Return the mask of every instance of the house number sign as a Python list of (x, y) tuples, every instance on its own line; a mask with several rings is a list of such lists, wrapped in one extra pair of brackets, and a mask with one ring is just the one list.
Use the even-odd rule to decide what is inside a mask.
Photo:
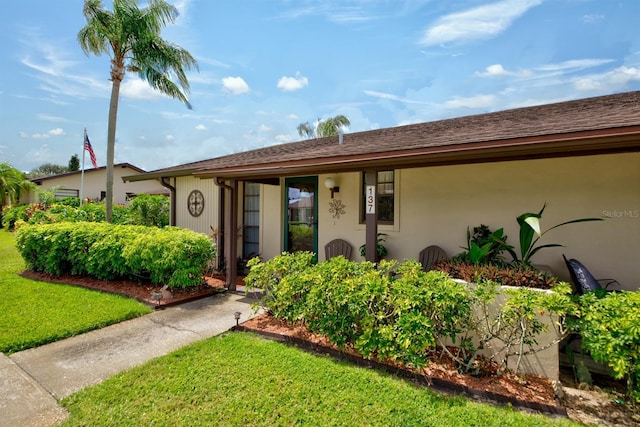
[(188, 210), (191, 216), (196, 217), (200, 216), (202, 214), (204, 207), (204, 197), (202, 193), (198, 190), (194, 190), (190, 192), (190, 193), (187, 199), (187, 204)]
[(367, 185), (365, 189), (366, 193), (366, 214), (375, 214), (375, 198), (376, 186), (374, 185)]

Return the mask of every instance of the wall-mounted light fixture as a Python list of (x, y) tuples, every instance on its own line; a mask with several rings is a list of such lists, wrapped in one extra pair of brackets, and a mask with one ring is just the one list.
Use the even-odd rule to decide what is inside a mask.
[(339, 188), (336, 184), (335, 180), (333, 177), (329, 177), (325, 179), (324, 183), (325, 187), (331, 191), (331, 196), (332, 200), (334, 198), (334, 194), (335, 192), (339, 192)]

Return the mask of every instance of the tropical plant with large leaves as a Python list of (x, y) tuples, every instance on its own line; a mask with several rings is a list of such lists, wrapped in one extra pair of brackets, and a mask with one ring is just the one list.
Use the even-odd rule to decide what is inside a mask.
[(513, 250), (509, 250), (516, 263), (530, 264), (532, 256), (542, 249), (553, 247), (560, 247), (563, 245), (552, 243), (535, 246), (538, 242), (545, 234), (554, 229), (570, 224), (575, 223), (595, 221), (601, 221), (601, 218), (583, 218), (567, 221), (556, 225), (544, 231), (541, 231), (540, 220), (546, 207), (545, 203), (539, 213), (525, 213), (517, 217), (517, 221), (520, 226), (520, 259), (518, 260), (517, 256)]
[(25, 179), (25, 174), (19, 170), (13, 167), (8, 162), (2, 162), (0, 165), (0, 229), (2, 226), (2, 212), (4, 207), (18, 202), (21, 193), (35, 187), (35, 184)]
[(173, 98), (182, 101), (191, 109), (187, 96), (190, 88), (185, 70), (198, 69), (197, 62), (188, 51), (163, 39), (159, 33), (169, 23), (174, 23), (178, 15), (177, 9), (163, 0), (149, 0), (147, 7), (139, 8), (136, 0), (113, 0), (113, 11), (105, 10), (101, 0), (85, 0), (83, 12), (88, 24), (78, 32), (79, 44), (85, 53), (98, 55), (107, 54), (111, 59), (110, 77), (112, 84), (108, 123), (106, 182), (106, 219), (110, 223), (112, 214), (114, 157), (117, 115), (120, 87), (126, 71), (135, 72), (153, 88)]
[(338, 116), (328, 118), (324, 120), (318, 119), (317, 123), (311, 124), (309, 122), (301, 123), (297, 128), (298, 133), (301, 137), (312, 138), (319, 138), (328, 136), (339, 135), (340, 130), (350, 125), (350, 121), (345, 115), (336, 115)]

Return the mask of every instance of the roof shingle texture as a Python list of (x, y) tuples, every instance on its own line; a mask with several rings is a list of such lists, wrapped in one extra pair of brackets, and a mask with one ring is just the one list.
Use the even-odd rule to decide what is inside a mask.
[(351, 156), (444, 146), (459, 146), (465, 144), (591, 131), (640, 125), (640, 91), (509, 110), (375, 130), (345, 134), (343, 144), (339, 144), (338, 136), (308, 140), (272, 146), (158, 170), (153, 172), (168, 171), (220, 169), (308, 159), (325, 159), (334, 157)]

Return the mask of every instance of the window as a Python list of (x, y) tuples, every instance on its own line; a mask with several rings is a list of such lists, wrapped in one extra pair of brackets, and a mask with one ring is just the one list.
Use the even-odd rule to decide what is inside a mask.
[[(377, 200), (376, 209), (377, 220), (379, 224), (394, 224), (394, 219), (395, 187), (394, 170), (389, 171), (379, 171), (377, 177), (376, 200)], [(365, 213), (364, 209), (365, 203), (365, 187), (364, 172), (362, 175), (361, 198), (361, 222), (365, 223)]]
[(256, 183), (245, 182), (244, 187), (243, 222), (243, 258), (249, 258), (259, 255), (259, 235), (260, 207), (260, 185)]

